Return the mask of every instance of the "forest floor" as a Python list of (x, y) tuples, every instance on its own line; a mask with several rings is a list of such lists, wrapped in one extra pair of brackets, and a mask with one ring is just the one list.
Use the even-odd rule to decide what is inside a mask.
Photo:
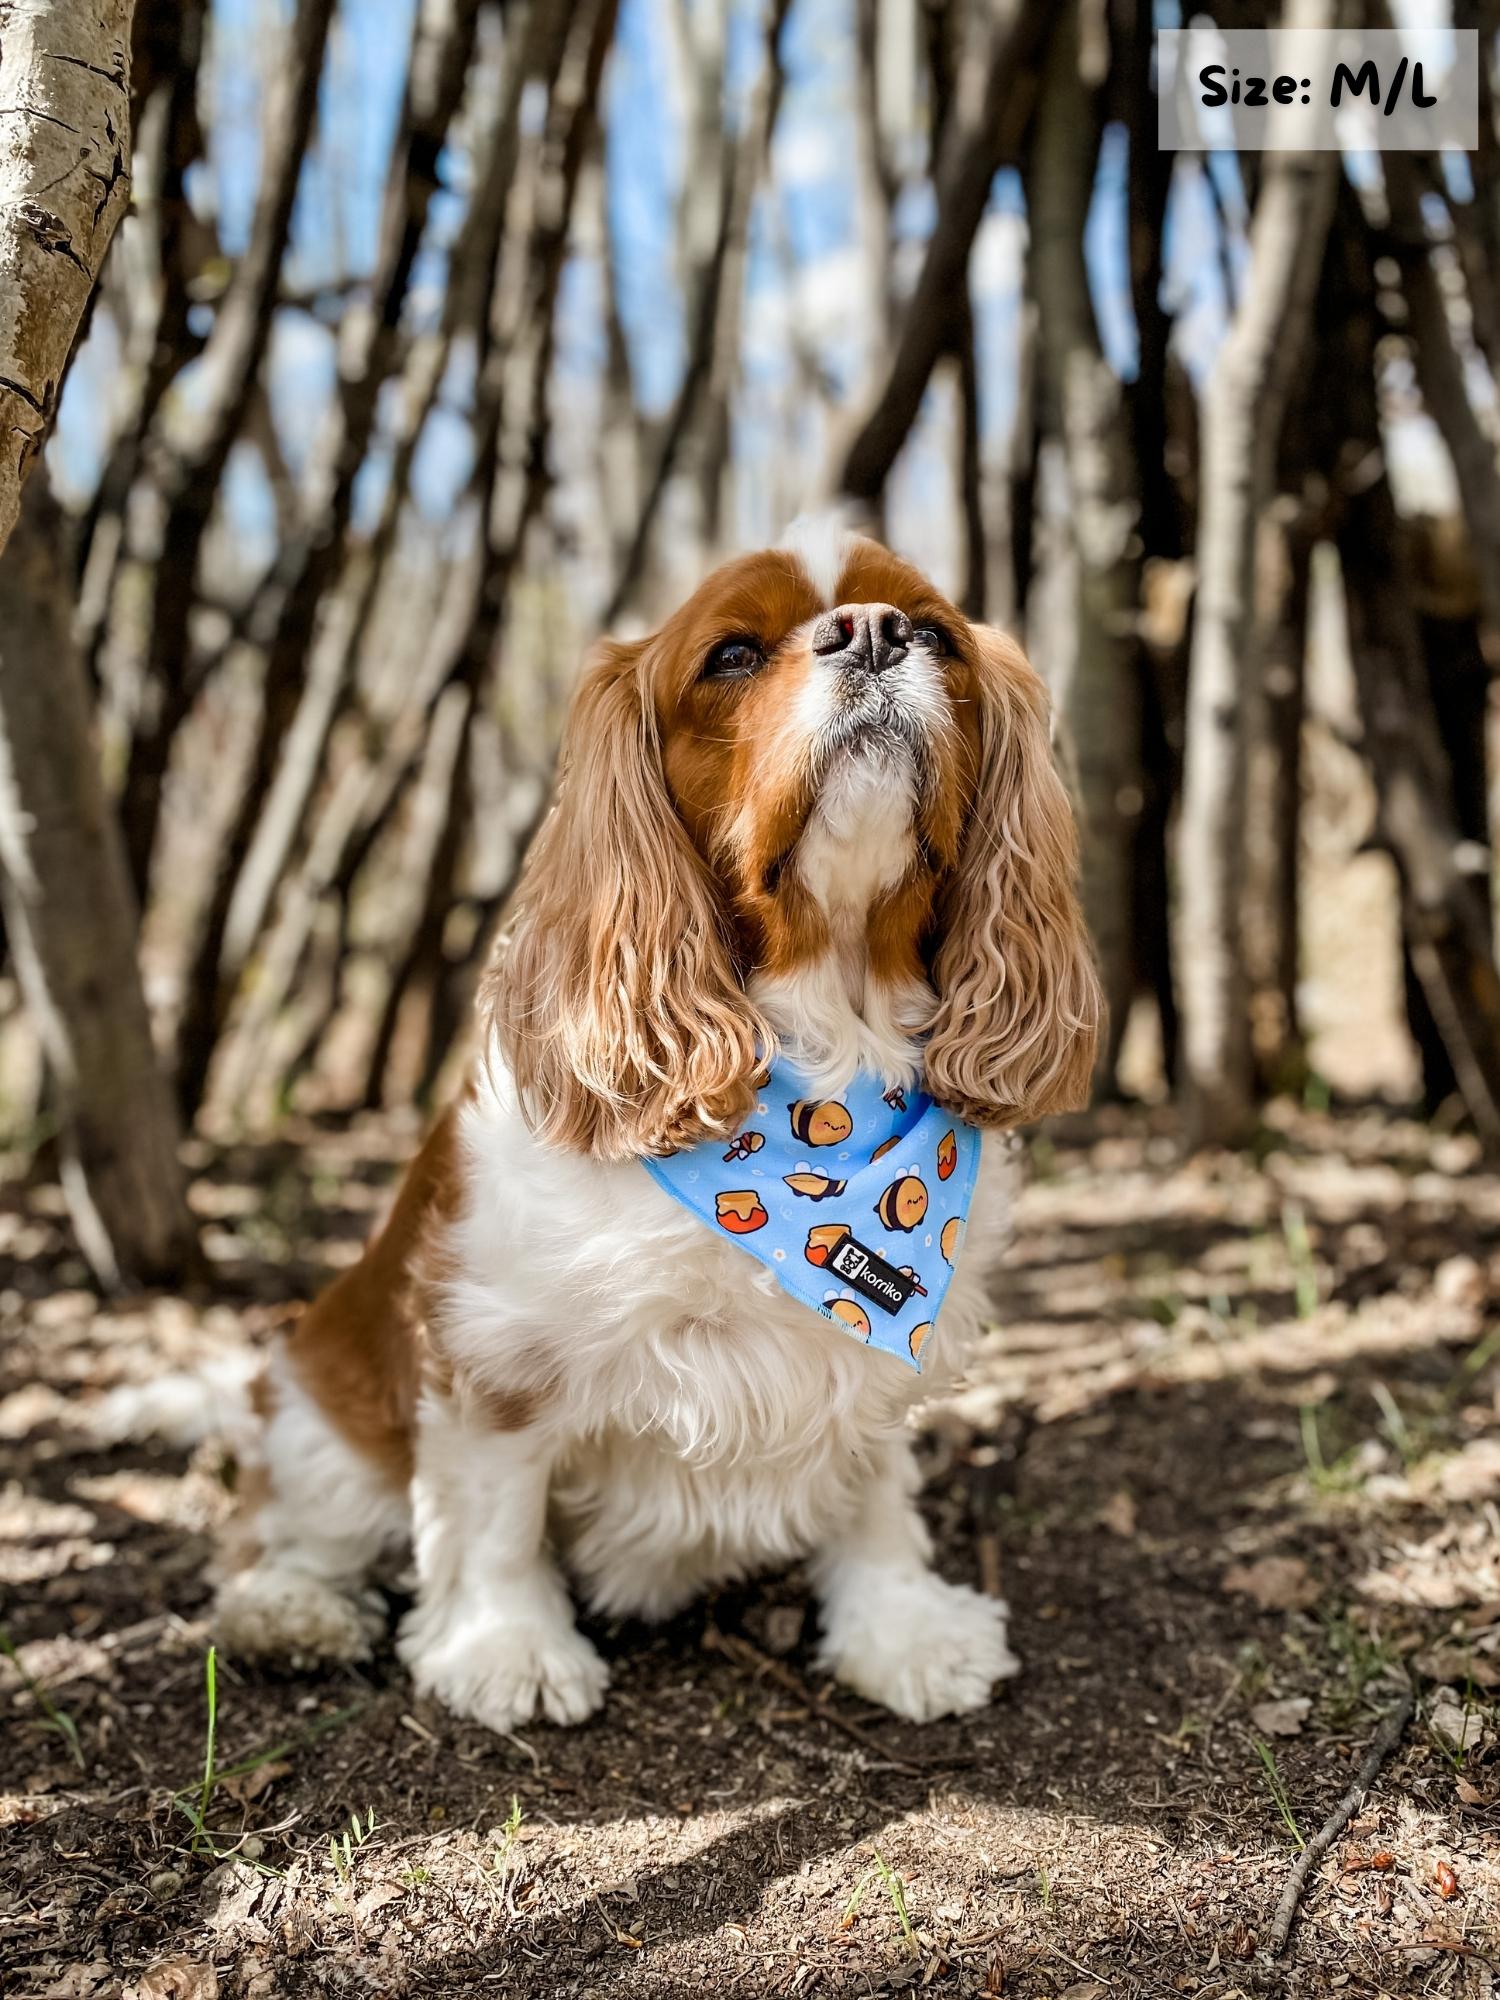
[[(591, 1628), (614, 1668), (607, 1708), (585, 1728), (496, 1739), (416, 1701), (388, 1646), (369, 1670), (295, 1675), (218, 1667), (216, 1778), (200, 1816), (206, 1741), (204, 1557), (228, 1498), (221, 1450), (102, 1445), (89, 1420), (100, 1390), (257, 1338), (363, 1237), (412, 1134), (383, 1123), (300, 1125), (274, 1145), (203, 1149), (195, 1192), (216, 1268), (212, 1292), (101, 1309), (67, 1256), (55, 1188), (9, 1195), (0, 1214), (0, 1615), (15, 1651), (0, 1660), (0, 1950), (9, 1994), (91, 1999), (492, 1991), (502, 1995), (903, 1994), (1018, 1996), (1492, 1995), (1500, 1935), (1500, 1187), (1463, 1139), (1376, 1112), (1280, 1115), (1256, 1159), (1179, 1161), (1169, 1125), (1148, 1114), (1100, 1113), (1086, 1129), (1038, 1143), (991, 1338), (968, 1389), (928, 1417), (928, 1509), (945, 1573), (1005, 1590), (1026, 1671), (980, 1716), (916, 1730), (819, 1681), (807, 1597), (796, 1575), (733, 1592), (662, 1629)], [(1300, 1842), (1321, 1826), (1408, 1683), (1418, 1708), (1363, 1805), (1311, 1874), (1287, 1953), (1273, 1969), (1264, 1948)]]

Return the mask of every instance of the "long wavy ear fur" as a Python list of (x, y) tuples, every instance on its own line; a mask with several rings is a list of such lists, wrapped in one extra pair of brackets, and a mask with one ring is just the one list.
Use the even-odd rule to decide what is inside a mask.
[(547, 1141), (604, 1160), (667, 1152), (732, 1129), (753, 1103), (758, 1054), (770, 1042), (735, 973), (718, 895), (667, 794), (654, 709), (642, 678), (644, 646), (606, 642), (594, 655), (577, 692), (565, 734), (555, 803), (532, 844), (502, 944), (482, 995), (532, 1128)]
[(932, 972), (940, 1003), (924, 1060), (928, 1087), (939, 1101), (979, 1125), (1010, 1126), (1086, 1104), (1104, 1007), (1076, 890), (1077, 840), (1071, 807), (1050, 753), (1047, 692), (1013, 640), (991, 628), (974, 628), (982, 652), (980, 776), (960, 858), (940, 908), (940, 940)]

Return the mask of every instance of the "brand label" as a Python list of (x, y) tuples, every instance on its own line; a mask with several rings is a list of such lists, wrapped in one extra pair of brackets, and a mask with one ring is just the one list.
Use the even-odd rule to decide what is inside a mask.
[(836, 1244), (828, 1257), (827, 1266), (861, 1296), (891, 1315), (899, 1313), (916, 1289), (916, 1280), (893, 1266), (846, 1234)]

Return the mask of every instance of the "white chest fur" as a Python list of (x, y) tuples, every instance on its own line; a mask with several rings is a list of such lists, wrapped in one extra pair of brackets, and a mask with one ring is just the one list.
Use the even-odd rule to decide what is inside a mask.
[(555, 1543), (598, 1608), (661, 1616), (704, 1586), (801, 1556), (841, 1522), (880, 1442), (899, 1430), (912, 1404), (953, 1375), (982, 1322), (985, 1272), (1006, 1239), (1010, 1176), (1004, 1144), (991, 1141), (981, 1168), (962, 1261), (942, 1310), (921, 1379), (894, 1357), (870, 1350), (781, 1291), (770, 1271), (670, 1199), (637, 1164), (605, 1166), (539, 1147), (519, 1116), (502, 1071), (485, 1085), (463, 1119), (469, 1198), (449, 1244), (455, 1269), (445, 1297), (445, 1348), (464, 1377), (487, 1391), (531, 1394), (557, 1451), (550, 1506)]

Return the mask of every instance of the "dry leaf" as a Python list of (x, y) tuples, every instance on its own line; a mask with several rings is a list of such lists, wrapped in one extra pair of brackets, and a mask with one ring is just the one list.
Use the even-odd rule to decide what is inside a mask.
[(1451, 1643), (1440, 1643), (1417, 1655), (1414, 1663), (1424, 1677), (1438, 1683), (1460, 1683), (1471, 1678), (1476, 1685), (1487, 1689), (1500, 1686), (1500, 1666), (1493, 1660), (1467, 1646)]
[(382, 1908), (395, 1901), (401, 1900), (404, 1894), (403, 1889), (388, 1883), (374, 1885), (361, 1896), (356, 1906), (355, 1915), (362, 1921), (367, 1920)]
[(1483, 1717), (1470, 1705), (1467, 1709), (1452, 1688), (1441, 1688), (1436, 1695), (1428, 1718), (1432, 1730), (1454, 1751), (1464, 1753), (1478, 1745), (1484, 1733)]
[(1249, 1565), (1234, 1565), (1222, 1577), (1222, 1587), (1226, 1592), (1246, 1594), (1265, 1610), (1287, 1610), (1307, 1608), (1319, 1599), (1320, 1590), (1301, 1558), (1285, 1556), (1266, 1556)]
[(1299, 1734), (1311, 1710), (1311, 1699), (1306, 1697), (1294, 1697), (1260, 1703), (1251, 1709), (1251, 1721), (1262, 1735), (1291, 1737)]
[(1394, 1866), (1394, 1856), (1389, 1850), (1381, 1848), (1369, 1854), (1357, 1849), (1348, 1850), (1342, 1861), (1343, 1873), (1350, 1874), (1374, 1871), (1387, 1871)]
[(123, 2000), (217, 2000), (219, 1985), (217, 1973), (211, 1963), (180, 1957), (163, 1961), (150, 1969), (124, 1990)]
[(289, 1763), (272, 1761), (258, 1765), (247, 1772), (220, 1780), (220, 1787), (240, 1804), (249, 1804), (261, 1797), (279, 1778), (288, 1774), (292, 1768)]
[(1500, 1439), (1480, 1437), (1443, 1461), (1437, 1470), (1434, 1484), (1442, 1498), (1461, 1503), (1476, 1503), (1500, 1492)]
[(1120, 1488), (1098, 1510), (1098, 1520), (1104, 1528), (1122, 1538), (1130, 1539), (1135, 1535), (1137, 1526), (1137, 1503), (1128, 1491)]
[(767, 1611), (765, 1622), (765, 1642), (767, 1650), (776, 1656), (784, 1656), (792, 1652), (801, 1639), (805, 1616), (804, 1608), (799, 1605), (774, 1605)]
[(1453, 1255), (1441, 1262), (1434, 1273), (1432, 1287), (1434, 1298), (1445, 1305), (1462, 1306), (1478, 1306), (1484, 1302), (1486, 1291), (1484, 1274), (1476, 1259), (1466, 1255)]
[(113, 1987), (115, 1975), (113, 1968), (107, 1960), (97, 1960), (91, 1963), (78, 1963), (60, 1968), (52, 1984), (38, 1990), (38, 2000), (84, 2000), (98, 1992), (101, 1986)]

